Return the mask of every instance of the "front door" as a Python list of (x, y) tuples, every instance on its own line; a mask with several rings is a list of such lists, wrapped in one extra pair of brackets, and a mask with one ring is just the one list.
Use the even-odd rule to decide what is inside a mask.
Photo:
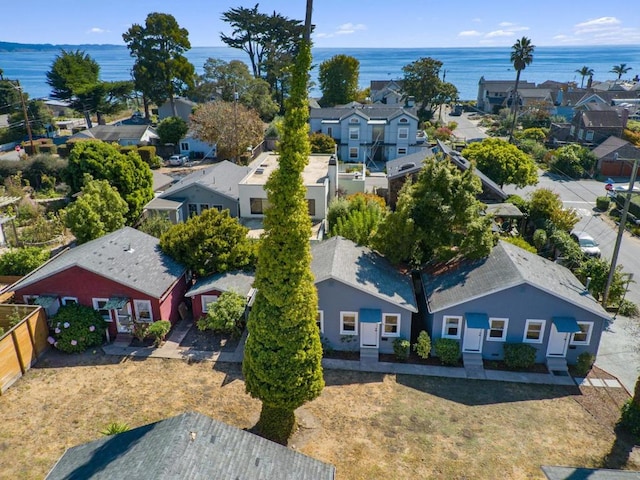
[(131, 309), (131, 305), (129, 301), (128, 303), (121, 308), (115, 310), (115, 314), (117, 329), (117, 333), (131, 333), (133, 328)]
[(360, 322), (361, 334), (361, 347), (378, 348), (379, 346), (379, 323), (370, 323)]
[(556, 326), (552, 322), (551, 331), (549, 337), (548, 343), (547, 356), (565, 357), (569, 340), (571, 333), (565, 332), (558, 332)]
[(484, 334), (484, 329), (480, 328), (469, 328), (468, 325), (465, 329), (463, 341), (463, 352), (481, 353)]

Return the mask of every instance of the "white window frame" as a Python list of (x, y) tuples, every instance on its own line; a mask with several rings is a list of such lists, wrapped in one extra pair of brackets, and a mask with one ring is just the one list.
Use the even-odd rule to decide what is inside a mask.
[[(396, 313), (382, 313), (382, 330), (381, 337), (400, 337), (401, 325), (401, 315)], [(397, 331), (393, 332), (387, 332), (386, 327), (391, 324), (387, 324), (387, 317), (395, 317), (396, 321), (395, 327)]]
[(409, 128), (407, 127), (399, 127), (398, 130), (398, 140), (408, 140), (409, 136)]
[(408, 119), (406, 118), (402, 118), (399, 120), (399, 124), (408, 124)]
[(592, 322), (579, 321), (576, 323), (580, 326), (585, 325), (588, 327), (586, 333), (586, 341), (576, 341), (575, 338), (576, 333), (581, 333), (583, 332), (578, 332), (571, 334), (570, 345), (590, 345), (591, 337), (593, 330), (594, 323)]
[(360, 128), (358, 127), (350, 127), (349, 130), (349, 140), (359, 140), (360, 135)]
[(213, 204), (211, 208), (215, 209), (220, 212), (221, 211), (223, 210), (223, 205), (219, 204)]
[(112, 323), (113, 321), (112, 314), (111, 316), (111, 311), (100, 307), (99, 302), (104, 302), (103, 306), (107, 303), (109, 299), (107, 298), (92, 298), (92, 301), (93, 309), (99, 312), (99, 311), (104, 310), (108, 312), (108, 318), (107, 318), (103, 316), (104, 321), (107, 322)]
[(326, 131), (326, 135), (327, 135), (333, 138), (333, 131), (332, 127), (328, 126), (330, 127), (327, 127)]
[(585, 140), (588, 141), (592, 141), (594, 137), (594, 130), (587, 130), (585, 136)]
[[(358, 335), (358, 312), (346, 311), (340, 311), (340, 335)], [(352, 331), (344, 329), (344, 318), (348, 316), (350, 317), (353, 316), (354, 318), (354, 330)]]
[[(529, 343), (542, 344), (544, 341), (544, 336), (546, 324), (546, 320), (540, 319), (526, 319), (523, 335), (523, 343)], [(529, 327), (533, 323), (537, 323), (541, 324), (540, 333), (540, 339), (528, 339), (527, 334)]]
[(202, 313), (208, 313), (208, 306), (209, 304), (217, 302), (219, 297), (218, 295), (201, 295), (201, 299)]
[(317, 313), (316, 324), (318, 324), (320, 333), (324, 333), (324, 314), (323, 310), (318, 310)]
[[(359, 160), (359, 148), (357, 147), (350, 147), (349, 150), (349, 159), (352, 160)], [(355, 156), (354, 154), (355, 152)]]
[[(508, 328), (509, 320), (508, 318), (495, 317), (491, 317), (489, 320), (489, 328), (487, 332), (486, 340), (488, 341), (501, 342), (506, 342)], [(491, 323), (495, 320), (496, 321), (504, 321), (504, 326), (502, 332), (502, 337), (491, 337), (490, 335), (492, 330), (494, 330)]]
[[(154, 320), (153, 315), (152, 305), (150, 300), (142, 299), (135, 299), (133, 300), (135, 312), (135, 317), (138, 322), (149, 323), (153, 323)], [(140, 317), (141, 309), (138, 307), (142, 304), (148, 306), (149, 318), (145, 319)]]
[(397, 150), (397, 155), (406, 155), (407, 153), (407, 148), (405, 147), (398, 147)]
[(355, 117), (353, 117), (349, 119), (349, 123), (352, 124), (359, 124), (360, 122), (359, 118)]
[[(462, 316), (445, 315), (443, 316), (442, 331), (442, 338), (455, 339), (461, 339), (462, 321)], [(457, 323), (457, 332), (456, 336), (447, 334), (447, 319), (455, 319)]]
[(79, 303), (77, 297), (65, 296), (61, 298), (61, 305), (63, 306), (67, 305), (68, 300), (69, 301), (72, 301), (72, 305), (73, 303), (77, 304)]
[(188, 142), (182, 142), (181, 141), (180, 146), (181, 151), (188, 151), (190, 150)]

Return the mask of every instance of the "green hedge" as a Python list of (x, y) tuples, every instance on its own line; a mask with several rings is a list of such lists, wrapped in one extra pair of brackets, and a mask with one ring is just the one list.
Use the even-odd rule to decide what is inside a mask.
[(57, 152), (57, 146), (53, 144), (44, 144), (39, 146), (39, 153), (44, 154), (56, 154)]
[(434, 346), (435, 355), (439, 358), (442, 363), (448, 365), (457, 365), (461, 357), (460, 343), (457, 340), (440, 338), (435, 341)]
[(596, 198), (596, 208), (601, 211), (608, 211), (610, 206), (611, 202), (610, 198), (606, 196), (600, 196)]
[(77, 304), (62, 306), (51, 320), (53, 331), (49, 341), (56, 348), (67, 353), (80, 353), (84, 351), (88, 348), (101, 345), (104, 338), (106, 323), (102, 317), (97, 311), (90, 307)]
[(504, 346), (504, 361), (508, 368), (513, 369), (525, 369), (530, 368), (535, 364), (536, 350), (533, 346), (520, 343), (506, 343)]
[(393, 347), (394, 353), (397, 359), (401, 361), (405, 361), (408, 359), (410, 351), (410, 342), (403, 338), (396, 338), (393, 343)]

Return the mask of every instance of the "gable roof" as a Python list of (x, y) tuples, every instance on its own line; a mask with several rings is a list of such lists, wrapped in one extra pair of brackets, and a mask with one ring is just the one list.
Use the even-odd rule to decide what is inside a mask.
[(582, 284), (569, 269), (501, 240), (486, 258), (473, 261), (463, 260), (448, 271), (441, 273), (423, 273), (423, 283), (427, 297), (428, 310), (432, 313), (448, 308), (519, 285), (526, 284), (559, 298), (606, 319), (611, 318), (598, 302), (587, 292)]
[(398, 177), (402, 177), (419, 171), (421, 170), (425, 159), (434, 156), (433, 152), (431, 148), (425, 148), (424, 150), (397, 158), (386, 162), (387, 177), (389, 181)]
[(153, 129), (148, 125), (99, 125), (77, 133), (71, 136), (68, 140), (93, 139), (97, 139), (106, 142), (118, 142), (121, 138), (132, 139), (140, 139), (150, 130), (151, 138), (159, 138)]
[(166, 198), (175, 197), (188, 188), (196, 185), (235, 200), (239, 199), (239, 191), (238, 186), (239, 182), (247, 176), (251, 170), (248, 166), (240, 166), (229, 161), (225, 160), (205, 169), (195, 171), (177, 182), (168, 189), (163, 192), (159, 197)]
[(161, 251), (157, 238), (130, 227), (125, 227), (107, 235), (70, 249), (52, 259), (12, 286), (14, 291), (28, 286), (73, 267), (77, 267), (108, 279), (156, 298), (160, 298), (185, 272), (186, 268)]
[(176, 479), (205, 480), (211, 479), (230, 480), (333, 480), (335, 476), (335, 467), (248, 432), (194, 412), (188, 412), (157, 422), (68, 449), (47, 476), (47, 480), (78, 478), (89, 480), (104, 480), (116, 478), (170, 480)]
[(251, 290), (255, 275), (253, 272), (235, 271), (231, 272), (220, 273), (199, 279), (196, 282), (184, 296), (191, 297), (213, 291), (214, 290), (223, 292), (232, 291), (243, 296), (247, 296)]
[(597, 158), (601, 158), (605, 157), (626, 146), (631, 145), (629, 142), (618, 137), (613, 135), (608, 137), (605, 141), (591, 151)]
[(310, 109), (310, 119), (337, 120), (339, 121), (354, 114), (356, 114), (368, 120), (389, 120), (399, 115), (406, 115), (417, 120), (416, 111), (414, 107), (409, 108), (397, 106), (391, 106), (383, 104), (369, 104), (361, 105), (354, 105), (339, 107), (333, 107), (314, 109)]
[(576, 115), (578, 118), (578, 122), (582, 121), (582, 124), (587, 128), (610, 127), (617, 127), (622, 128), (624, 122), (622, 116), (617, 111), (610, 109), (605, 110), (595, 110), (579, 111)]
[(337, 236), (315, 244), (311, 247), (312, 259), (311, 267), (314, 275), (316, 284), (328, 279), (333, 279), (410, 311), (417, 312), (417, 305), (410, 277), (402, 274), (383, 257), (369, 248), (358, 246), (353, 242), (342, 237)]

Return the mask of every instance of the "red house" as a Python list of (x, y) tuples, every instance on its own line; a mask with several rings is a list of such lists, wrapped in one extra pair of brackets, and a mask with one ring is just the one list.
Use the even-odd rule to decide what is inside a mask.
[(191, 299), (193, 316), (194, 320), (198, 320), (207, 314), (207, 308), (209, 304), (216, 302), (220, 294), (227, 291), (232, 291), (246, 298), (249, 306), (250, 306), (255, 291), (252, 287), (254, 279), (254, 272), (233, 271), (219, 274), (215, 274), (198, 280), (189, 290), (185, 296)]
[(41, 304), (49, 316), (55, 314), (60, 306), (73, 303), (91, 306), (100, 312), (109, 324), (108, 331), (111, 339), (119, 333), (130, 333), (133, 321), (150, 323), (159, 320), (169, 320), (173, 325), (179, 318), (178, 308), (187, 289), (186, 268), (162, 252), (157, 238), (128, 226), (104, 236), (61, 253), (13, 285), (16, 301)]

